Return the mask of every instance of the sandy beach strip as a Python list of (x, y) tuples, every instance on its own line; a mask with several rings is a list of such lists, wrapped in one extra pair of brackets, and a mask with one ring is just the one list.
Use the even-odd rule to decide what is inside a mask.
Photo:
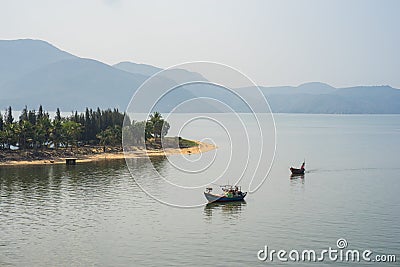
[[(76, 155), (77, 160), (76, 161), (77, 164), (90, 162), (121, 159), (128, 158), (137, 158), (156, 157), (174, 155), (179, 155), (198, 154), (207, 152), (216, 149), (217, 147), (211, 144), (195, 141), (198, 145), (188, 148), (170, 148), (163, 150), (139, 150), (132, 153), (117, 152), (109, 153), (108, 152), (88, 155)], [(13, 166), (36, 165), (46, 165), (61, 164), (65, 164), (65, 158), (53, 158), (55, 159), (29, 160), (8, 161), (0, 162), (0, 166)]]

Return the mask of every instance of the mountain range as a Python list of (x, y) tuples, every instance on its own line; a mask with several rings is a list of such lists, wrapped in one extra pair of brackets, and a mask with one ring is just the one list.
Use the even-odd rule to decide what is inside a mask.
[[(30, 108), (36, 108), (40, 103), (48, 110), (59, 108), (64, 111), (83, 110), (87, 107), (94, 108), (98, 107), (103, 108), (114, 107), (125, 110), (132, 96), (142, 83), (155, 74), (164, 69), (153, 66), (128, 62), (121, 62), (112, 66), (93, 59), (81, 58), (64, 51), (42, 40), (21, 39), (19, 40), (0, 40), (0, 109), (3, 110), (10, 105), (15, 109), (21, 109), (26, 105)], [(258, 87), (268, 101), (273, 112), (288, 113), (376, 114), (400, 114), (400, 90), (387, 85), (379, 86), (360, 86), (344, 88), (335, 88), (323, 83), (313, 82), (294, 87), (290, 86), (272, 87)], [(183, 102), (198, 97), (207, 97), (216, 99), (229, 105), (237, 112), (247, 112), (251, 111), (236, 96), (213, 85), (198, 84), (189, 86), (184, 86), (163, 98), (155, 107), (158, 111), (168, 112)], [(173, 88), (185, 81), (208, 81), (201, 74), (183, 69), (174, 69), (163, 72), (157, 79), (159, 83)], [(181, 108), (178, 112), (225, 112), (230, 111), (217, 105), (216, 101), (203, 100), (193, 101), (188, 108)], [(248, 96), (256, 95), (256, 87), (236, 88), (236, 92), (242, 93)]]

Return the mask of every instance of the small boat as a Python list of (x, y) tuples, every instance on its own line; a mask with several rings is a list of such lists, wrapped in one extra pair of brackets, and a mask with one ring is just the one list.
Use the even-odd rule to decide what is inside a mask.
[(290, 169), (293, 175), (303, 175), (305, 173), (305, 169), (298, 169), (291, 167)]
[(291, 174), (299, 175), (303, 175), (305, 172), (305, 160), (299, 169), (291, 167), (290, 170), (293, 173)]
[(216, 194), (212, 193), (212, 188), (210, 187), (206, 188), (206, 190), (204, 194), (209, 203), (222, 202), (245, 201), (244, 200), (244, 199), (247, 194), (247, 192), (242, 192), (240, 186), (239, 186), (223, 185), (225, 186), (221, 186), (223, 193), (221, 194)]

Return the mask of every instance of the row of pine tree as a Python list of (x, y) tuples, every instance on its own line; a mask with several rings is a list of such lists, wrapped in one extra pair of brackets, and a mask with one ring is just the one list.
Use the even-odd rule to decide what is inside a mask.
[(22, 110), (18, 119), (14, 118), (11, 106), (5, 111), (4, 117), (0, 112), (0, 149), (35, 149), (52, 148), (57, 149), (61, 147), (66, 148), (81, 145), (104, 145), (120, 146), (122, 141), (122, 128), (125, 119), (124, 130), (130, 144), (143, 144), (147, 139), (161, 137), (166, 135), (170, 127), (168, 122), (164, 121), (160, 113), (156, 112), (150, 115), (149, 120), (141, 122), (132, 121), (117, 109), (108, 109), (102, 110), (98, 108), (94, 110), (87, 108), (84, 113), (80, 113), (76, 112), (69, 116), (63, 117), (61, 115), (60, 109), (57, 109), (55, 116), (51, 118), (48, 112), (44, 111), (42, 106), (40, 105), (38, 110), (30, 110), (26, 107)]

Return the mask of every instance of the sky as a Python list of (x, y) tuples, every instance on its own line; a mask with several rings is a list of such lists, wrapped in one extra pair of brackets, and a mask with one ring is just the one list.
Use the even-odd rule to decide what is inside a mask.
[(126, 61), (150, 64), (164, 68), (185, 62), (196, 61), (210, 61), (222, 63), (238, 69), (260, 85), (266, 86), (289, 85), (295, 86), (312, 81), (324, 82), (337, 87), (361, 85), (390, 85), (400, 89), (400, 1), (394, 0), (292, 0), (258, 0), (207, 0), (195, 1), (181, 0), (142, 0), (0, 0), (0, 39), (15, 39), (28, 38), (45, 40), (61, 49), (81, 57), (92, 58), (110, 64)]

